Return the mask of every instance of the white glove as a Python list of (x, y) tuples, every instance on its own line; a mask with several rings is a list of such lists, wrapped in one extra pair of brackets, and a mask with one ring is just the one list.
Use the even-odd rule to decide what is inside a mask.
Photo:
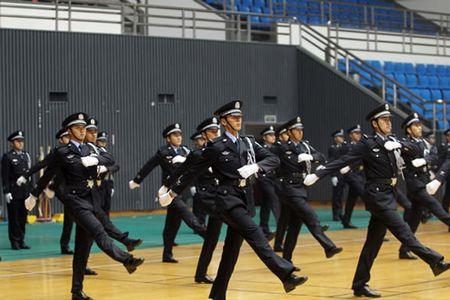
[(54, 198), (55, 194), (55, 192), (47, 187), (47, 188), (44, 189), (44, 192), (47, 198), (52, 199)]
[(196, 192), (196, 188), (197, 187), (193, 186), (190, 188), (190, 192), (192, 196), (196, 196), (194, 195), (198, 192)]
[(88, 156), (84, 157), (81, 157), (82, 164), (86, 167), (89, 167), (98, 165), (99, 161), (98, 158), (97, 158), (93, 156)]
[(414, 167), (418, 168), (426, 165), (427, 163), (425, 159), (423, 158), (417, 158), (411, 161), (411, 162)]
[(388, 141), (384, 143), (385, 150), (386, 148), (389, 152), (390, 151), (401, 148), (402, 146), (399, 142), (393, 141)]
[(108, 170), (106, 166), (102, 165), (98, 167), (97, 172), (99, 174), (106, 173)]
[(130, 180), (132, 181), (129, 181), (129, 188), (132, 190), (140, 187), (140, 184), (136, 183), (134, 180)]
[(22, 186), (23, 184), (27, 183), (28, 180), (23, 176), (21, 176), (17, 179), (16, 183), (18, 186)]
[(430, 177), (429, 175), (430, 180), (434, 180), (436, 178), (436, 174), (432, 171), (429, 171)]
[(336, 176), (332, 176), (334, 177), (331, 177), (331, 182), (333, 186), (334, 187), (336, 187), (337, 186), (339, 181), (337, 177)]
[(312, 161), (313, 160), (313, 156), (309, 154), (305, 153), (303, 153), (298, 155), (298, 162), (308, 161)]
[(162, 207), (165, 207), (171, 204), (174, 198), (170, 195), (170, 192), (166, 192), (168, 193), (163, 194), (158, 197), (159, 202)]
[(319, 180), (319, 178), (316, 174), (312, 173), (314, 174), (308, 174), (305, 178), (303, 184), (306, 186), (310, 186), (314, 184), (315, 182)]
[(111, 189), (111, 196), (112, 198), (115, 192), (115, 190), (113, 189)]
[(12, 194), (11, 193), (7, 193), (6, 195), (5, 193), (5, 199), (8, 204), (10, 203), (13, 198), (12, 199)]
[(344, 175), (348, 173), (351, 169), (349, 166), (345, 166), (347, 167), (344, 167), (340, 169), (340, 174)]
[(160, 196), (168, 192), (169, 188), (168, 190), (168, 187), (167, 187), (163, 185), (163, 187), (162, 185), (158, 191), (158, 196)]
[(320, 165), (315, 169), (317, 170), (321, 170), (327, 168), (325, 166), (321, 165)]
[(246, 179), (259, 171), (259, 166), (256, 164), (252, 164), (250, 165), (246, 165), (242, 167), (237, 170), (242, 178)]
[(25, 206), (28, 211), (30, 211), (35, 207), (37, 198), (30, 194), (30, 195), (25, 201)]
[(175, 156), (172, 160), (172, 164), (180, 163), (184, 163), (186, 159), (186, 157), (179, 155)]
[(435, 179), (434, 179), (426, 185), (426, 190), (429, 195), (434, 195), (437, 191), (441, 185), (441, 182), (439, 180)]

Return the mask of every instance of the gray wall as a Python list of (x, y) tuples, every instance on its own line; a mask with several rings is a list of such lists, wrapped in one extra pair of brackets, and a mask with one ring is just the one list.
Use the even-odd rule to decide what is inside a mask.
[[(280, 123), (299, 114), (303, 117), (306, 137), (317, 148), (325, 153), (330, 143), (329, 133), (338, 127), (347, 127), (356, 122), (364, 124), (363, 117), (376, 103), (373, 97), (358, 88), (320, 62), (295, 47), (265, 44), (106, 35), (11, 30), (3, 29), (0, 33), (0, 55), (1, 145), (0, 149), (3, 153), (8, 146), (5, 139), (10, 132), (20, 128), (27, 134), (27, 149), (36, 156), (40, 147), (46, 148), (54, 144), (54, 134), (67, 114), (78, 111), (85, 111), (99, 119), (100, 129), (109, 131), (114, 137), (114, 144), (111, 149), (122, 168), (116, 178), (116, 195), (113, 199), (113, 210), (135, 210), (156, 208), (154, 201), (155, 192), (160, 185), (160, 169), (150, 174), (139, 191), (129, 191), (127, 187), (128, 182), (145, 162), (163, 143), (160, 133), (167, 123), (181, 122), (187, 136), (191, 134), (198, 121), (207, 117), (213, 110), (226, 101), (238, 98), (244, 101), (245, 120), (255, 126), (263, 123), (265, 114), (276, 114)], [(321, 200), (330, 199), (329, 180), (325, 180), (313, 191), (312, 198)], [(50, 103), (48, 97), (49, 91), (68, 91), (68, 103)], [(158, 104), (158, 93), (175, 93), (176, 104)], [(263, 104), (263, 95), (279, 97), (276, 105)], [(60, 210), (60, 205), (55, 201), (55, 211)]]

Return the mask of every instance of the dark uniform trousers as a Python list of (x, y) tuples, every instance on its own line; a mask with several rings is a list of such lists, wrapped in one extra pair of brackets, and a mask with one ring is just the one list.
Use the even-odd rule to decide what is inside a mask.
[[(240, 248), (244, 239), (268, 268), (283, 282), (293, 271), (294, 267), (291, 263), (275, 254), (270, 246), (261, 229), (252, 219), (245, 204), (224, 209), (218, 208), (220, 215), (228, 226), (223, 252), (217, 275), (210, 293), (209, 298), (219, 300), (226, 299), (226, 290), (238, 257)], [(247, 197), (241, 188), (230, 188), (225, 191), (226, 193), (219, 192), (217, 198), (221, 203), (225, 203), (229, 202), (234, 203), (245, 203)], [(230, 198), (238, 198), (241, 200), (235, 199)]]
[(60, 239), (60, 243), (61, 249), (65, 249), (69, 247), (69, 244), (72, 230), (73, 226), (73, 221), (71, 216), (68, 210), (64, 204), (64, 216), (63, 227)]
[(283, 200), (284, 195), (281, 182), (277, 181), (275, 186), (279, 201), (280, 205), (280, 215), (277, 222), (276, 232), (274, 242), (274, 248), (279, 248), (283, 246), (285, 236), (289, 221), (290, 214), (290, 210), (288, 206), (286, 204), (284, 198)]
[[(108, 237), (108, 234), (104, 226), (96, 216), (95, 211), (79, 207), (75, 208), (67, 207), (76, 225), (75, 244), (73, 263), (72, 293), (83, 289), (83, 281), (88, 259), (93, 241), (94, 241), (100, 249), (113, 259), (124, 264), (131, 258), (130, 254), (122, 250), (114, 244), (112, 239)], [(92, 203), (93, 199), (92, 191), (90, 191), (80, 195), (76, 195), (68, 193), (64, 195), (64, 203), (70, 206), (70, 203), (80, 202), (80, 198), (84, 200)]]
[(270, 212), (272, 212), (275, 218), (276, 222), (279, 220), (280, 214), (280, 202), (277, 195), (275, 184), (276, 186), (275, 179), (263, 177), (258, 180), (258, 184), (261, 194), (260, 220), (260, 226), (265, 234), (270, 233), (269, 222), (270, 216)]
[(442, 205), (445, 211), (448, 212), (449, 212), (450, 198), (450, 177), (449, 175), (446, 179), (446, 186), (443, 199), (442, 200)]
[[(360, 255), (352, 287), (354, 289), (362, 288), (370, 279), (370, 271), (380, 249), (387, 229), (405, 246), (429, 265), (433, 266), (444, 258), (433, 250), (422, 245), (416, 238), (406, 222), (402, 218), (395, 209), (390, 208), (390, 206), (386, 206), (385, 209), (368, 209), (371, 213), (371, 217), (368, 228), (366, 240)], [(386, 187), (382, 194), (384, 202), (395, 202), (395, 193), (393, 188)], [(367, 193), (364, 197), (367, 198)]]
[(405, 194), (404, 192), (398, 189), (396, 189), (396, 198), (398, 203), (404, 210), (403, 218), (405, 221), (406, 222), (410, 222), (411, 218), (412, 218), (411, 213), (412, 215), (412, 204), (411, 202)]
[(342, 223), (347, 224), (351, 223), (352, 214), (358, 198), (363, 196), (364, 192), (364, 176), (362, 173), (356, 172), (352, 170), (345, 177), (345, 181), (349, 187), (348, 193), (347, 200), (345, 204), (345, 210), (344, 214), (342, 218)]
[(218, 242), (223, 222), (217, 214), (217, 210), (215, 205), (216, 187), (199, 186), (197, 188), (197, 192), (194, 198), (194, 202), (202, 212), (205, 212), (209, 216), (208, 219), (206, 235), (202, 247), (197, 266), (195, 277), (200, 278), (206, 276), (208, 267), (211, 261), (213, 254)]
[(110, 215), (111, 205), (112, 194), (112, 190), (115, 183), (111, 180), (104, 179), (106, 180), (102, 180), (102, 181), (98, 188), (101, 195), (102, 202), (101, 203), (101, 208), (106, 214), (108, 216)]
[(337, 177), (338, 181), (337, 185), (332, 187), (332, 207), (333, 219), (337, 219), (340, 220), (342, 215), (342, 203), (343, 195), (345, 188), (345, 182), (344, 178), (345, 177), (340, 174), (338, 174), (334, 177)]
[(201, 204), (196, 199), (198, 198), (197, 191), (195, 195), (193, 195), (192, 211), (193, 213), (201, 224), (206, 224), (206, 219), (208, 214), (205, 212)]
[(191, 228), (196, 232), (200, 232), (204, 231), (204, 227), (195, 216), (189, 209), (183, 198), (185, 196), (182, 194), (175, 198), (169, 206), (168, 205), (167, 211), (163, 233), (164, 251), (163, 249), (163, 258), (170, 258), (174, 256), (172, 251), (176, 236), (181, 224), (182, 220)]
[(26, 225), (28, 212), (27, 211), (24, 204), (25, 199), (13, 199), (7, 204), (8, 220), (8, 228), (9, 240), (12, 242), (23, 243), (25, 235), (25, 227)]
[(292, 261), (292, 254), (295, 248), (302, 224), (305, 224), (315, 239), (318, 241), (325, 251), (336, 247), (334, 243), (325, 235), (321, 226), (317, 215), (307, 201), (307, 192), (304, 187), (302, 182), (289, 184), (285, 181), (284, 187), (285, 191), (285, 200), (286, 204), (290, 209), (289, 225), (283, 250), (283, 258), (289, 261)]
[[(440, 220), (448, 226), (450, 226), (450, 214), (444, 210), (440, 203), (432, 196), (428, 194), (424, 188), (408, 192), (408, 198), (411, 199), (412, 203), (411, 215), (407, 223), (411, 227), (412, 232), (416, 232), (420, 223), (422, 219), (424, 209), (427, 209)], [(410, 250), (403, 244), (400, 248), (400, 252), (403, 253)]]

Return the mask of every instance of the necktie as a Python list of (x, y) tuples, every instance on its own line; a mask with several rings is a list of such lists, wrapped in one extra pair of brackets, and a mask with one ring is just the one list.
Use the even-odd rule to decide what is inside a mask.
[(238, 137), (235, 142), (238, 154), (239, 152), (240, 154), (240, 140)]

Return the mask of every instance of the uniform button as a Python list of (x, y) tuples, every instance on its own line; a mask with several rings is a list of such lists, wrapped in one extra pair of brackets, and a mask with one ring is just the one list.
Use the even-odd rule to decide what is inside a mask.
[(379, 188), (377, 186), (376, 191), (379, 191)]

